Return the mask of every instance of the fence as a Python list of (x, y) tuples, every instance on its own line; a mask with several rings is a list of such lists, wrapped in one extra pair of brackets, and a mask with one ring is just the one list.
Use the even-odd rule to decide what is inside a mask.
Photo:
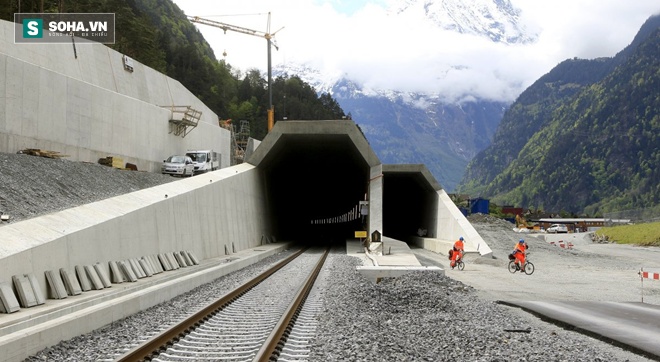
[(626, 210), (615, 212), (608, 213), (604, 213), (603, 216), (606, 226), (611, 226), (615, 224), (620, 220), (628, 220), (633, 223), (638, 223), (653, 222), (660, 221), (660, 208), (656, 207), (657, 208), (647, 208)]
[(644, 279), (659, 280), (660, 280), (660, 270), (646, 271), (645, 272), (643, 268), (642, 267), (638, 273), (640, 275), (641, 287), (641, 300), (642, 304), (644, 302), (643, 297), (643, 285)]

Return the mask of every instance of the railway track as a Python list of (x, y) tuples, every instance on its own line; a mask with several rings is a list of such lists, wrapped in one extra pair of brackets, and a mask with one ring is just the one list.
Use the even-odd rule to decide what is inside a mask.
[(321, 306), (321, 297), (312, 288), (330, 250), (314, 249), (301, 250), (190, 316), (120, 356), (116, 361), (277, 361), (282, 354), (282, 361), (304, 361), (308, 352), (307, 343), (313, 336), (316, 321), (311, 317)]

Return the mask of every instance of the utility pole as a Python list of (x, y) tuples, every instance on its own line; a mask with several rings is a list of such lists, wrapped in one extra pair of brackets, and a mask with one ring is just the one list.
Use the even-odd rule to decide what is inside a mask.
[(274, 127), (274, 109), (272, 97), (272, 75), (271, 52), (271, 47), (273, 46), (278, 50), (280, 49), (271, 41), (277, 32), (283, 29), (283, 27), (272, 33), (270, 33), (270, 11), (268, 14), (268, 20), (267, 31), (263, 32), (246, 28), (206, 19), (195, 16), (186, 16), (192, 22), (217, 27), (223, 29), (225, 33), (229, 30), (249, 35), (261, 37), (267, 39), (267, 64), (268, 80), (269, 102), (268, 116), (267, 120), (268, 124), (268, 133)]

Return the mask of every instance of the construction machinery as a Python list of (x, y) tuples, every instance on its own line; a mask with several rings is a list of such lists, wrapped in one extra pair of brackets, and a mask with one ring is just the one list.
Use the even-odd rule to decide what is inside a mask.
[(267, 57), (268, 61), (267, 65), (268, 77), (269, 105), (267, 123), (268, 121), (268, 131), (270, 131), (274, 125), (274, 109), (272, 97), (272, 75), (271, 52), (271, 47), (274, 47), (279, 50), (278, 46), (272, 41), (276, 33), (283, 29), (283, 27), (272, 33), (270, 31), (270, 11), (268, 17), (267, 31), (263, 32), (242, 27), (216, 21), (202, 18), (197, 16), (186, 16), (192, 22), (217, 27), (223, 29), (226, 34), (227, 30), (260, 37), (267, 39)]
[(519, 228), (528, 228), (528, 225), (526, 219), (519, 214), (517, 214), (516, 217), (516, 226)]

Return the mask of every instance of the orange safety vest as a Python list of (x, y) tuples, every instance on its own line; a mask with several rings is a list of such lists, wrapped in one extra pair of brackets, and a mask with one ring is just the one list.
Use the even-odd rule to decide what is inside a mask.
[(454, 247), (457, 250), (463, 251), (464, 249), (464, 244), (461, 240), (457, 240), (454, 244), (453, 248)]

